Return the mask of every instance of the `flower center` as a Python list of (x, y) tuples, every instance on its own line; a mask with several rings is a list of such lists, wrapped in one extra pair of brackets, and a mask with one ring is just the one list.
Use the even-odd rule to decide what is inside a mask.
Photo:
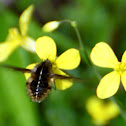
[(118, 66), (115, 70), (120, 74), (124, 73), (122, 72), (125, 71), (126, 67), (126, 64), (119, 62)]

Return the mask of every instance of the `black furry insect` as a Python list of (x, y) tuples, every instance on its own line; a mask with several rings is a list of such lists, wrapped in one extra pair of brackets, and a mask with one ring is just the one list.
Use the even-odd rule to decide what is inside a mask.
[(52, 71), (52, 65), (48, 59), (46, 60), (45, 61), (38, 64), (32, 69), (27, 69), (15, 67), (6, 65), (2, 65), (2, 66), (13, 69), (19, 71), (23, 72), (24, 73), (31, 73), (31, 74), (26, 83), (27, 91), (28, 91), (28, 95), (31, 97), (32, 101), (36, 102), (40, 102), (39, 103), (46, 98), (48, 94), (51, 90), (53, 86), (52, 85), (55, 79), (80, 79), (78, 78), (62, 75), (54, 74)]

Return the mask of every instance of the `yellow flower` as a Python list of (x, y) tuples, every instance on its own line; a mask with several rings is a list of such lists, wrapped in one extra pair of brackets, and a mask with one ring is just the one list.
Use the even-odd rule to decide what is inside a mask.
[(114, 102), (110, 101), (106, 102), (100, 99), (95, 96), (91, 96), (86, 102), (86, 106), (87, 112), (91, 115), (93, 123), (97, 125), (106, 125), (110, 119), (114, 118), (118, 115), (119, 115), (120, 112), (118, 107)]
[(113, 51), (107, 43), (103, 42), (100, 42), (96, 44), (94, 48), (93, 48), (91, 52), (90, 57), (93, 63), (98, 66), (108, 68), (112, 68), (113, 70), (113, 71), (104, 76), (100, 81), (100, 82), (97, 88), (97, 96), (102, 99), (107, 98), (112, 96), (117, 92), (119, 88), (120, 82), (121, 81), (126, 92), (126, 50), (124, 53), (122, 57), (121, 62), (119, 62), (116, 56)]
[(32, 14), (34, 7), (35, 6), (31, 5), (26, 9), (25, 9), (23, 13), (21, 15), (19, 19), (19, 25), (20, 33), (19, 30), (16, 28), (10, 28), (9, 31), (8, 35), (5, 41), (5, 42), (0, 43), (0, 61), (2, 61), (6, 60), (11, 53), (18, 47), (21, 46), (27, 50), (33, 52), (35, 52), (35, 40), (30, 37), (27, 35), (29, 22), (32, 15)]
[[(69, 76), (64, 72), (61, 70), (71, 70), (77, 68), (80, 63), (80, 54), (78, 50), (73, 48), (69, 49), (63, 53), (57, 58), (56, 56), (57, 52), (57, 48), (55, 43), (53, 39), (47, 36), (42, 36), (44, 37), (41, 37), (36, 40), (35, 47), (36, 52), (40, 59), (42, 59), (42, 61), (44, 61), (48, 59), (52, 64), (52, 69), (53, 73), (61, 75), (64, 75)], [(55, 84), (56, 88), (61, 89), (59, 90), (64, 90), (68, 88), (73, 84), (71, 80), (59, 79), (55, 79)], [(35, 64), (31, 64), (26, 67), (29, 69), (33, 69), (36, 64), (34, 63)], [(30, 75), (31, 74), (27, 73), (25, 75), (27, 80), (30, 76)]]
[(42, 31), (47, 32), (51, 32), (55, 30), (59, 27), (60, 23), (60, 21), (51, 21), (47, 23), (42, 27)]

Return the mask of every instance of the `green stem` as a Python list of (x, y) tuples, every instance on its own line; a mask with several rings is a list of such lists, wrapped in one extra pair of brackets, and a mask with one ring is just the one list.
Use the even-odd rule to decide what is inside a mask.
[(76, 33), (79, 43), (79, 45), (82, 51), (83, 50), (85, 53), (85, 49), (80, 35), (79, 30), (78, 30), (76, 21), (67, 20), (63, 20), (59, 22), (62, 23), (67, 22), (71, 24), (71, 25), (74, 29)]
[(77, 27), (78, 26), (74, 27), (73, 27), (77, 35), (78, 41), (79, 41), (80, 49), (84, 51), (82, 52), (86, 52), (81, 38), (79, 31)]
[[(67, 20), (63, 20), (59, 22), (62, 23), (66, 22), (71, 24), (71, 25), (74, 29), (75, 33), (76, 33), (79, 44), (80, 51), (84, 52), (83, 53), (82, 56), (85, 61), (85, 62), (89, 67), (90, 61), (90, 59), (87, 52), (85, 47), (82, 41), (81, 36), (78, 29), (77, 24), (77, 22), (75, 21)], [(83, 54), (84, 54), (84, 55), (83, 56)]]
[(114, 96), (110, 98), (118, 107), (120, 111), (121, 115), (122, 116), (125, 121), (126, 119), (126, 114), (123, 110), (119, 105), (115, 98), (114, 97)]
[[(97, 75), (98, 80), (100, 81), (102, 77), (101, 76), (99, 73), (90, 61), (89, 56), (88, 58), (88, 53), (83, 44), (79, 31), (77, 27), (77, 25), (76, 21), (65, 20), (61, 20), (63, 21), (60, 21), (60, 23), (67, 22), (69, 22), (74, 29), (76, 33), (79, 43), (80, 49), (81, 50), (83, 51), (85, 55), (87, 60), (89, 61), (91, 66), (92, 66), (94, 70), (96, 75)], [(112, 98), (111, 96), (110, 100), (114, 102), (118, 107), (122, 116), (125, 121), (126, 119), (126, 114), (118, 103), (113, 96)]]

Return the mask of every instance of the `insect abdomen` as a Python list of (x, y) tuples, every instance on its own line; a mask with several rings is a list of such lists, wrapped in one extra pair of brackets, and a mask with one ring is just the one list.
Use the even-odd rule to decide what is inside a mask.
[(29, 96), (33, 99), (31, 100), (35, 102), (40, 102), (46, 98), (51, 89), (51, 87), (45, 86), (43, 86), (45, 85), (40, 83), (39, 85), (38, 82), (33, 80), (31, 83), (27, 83), (27, 88)]

